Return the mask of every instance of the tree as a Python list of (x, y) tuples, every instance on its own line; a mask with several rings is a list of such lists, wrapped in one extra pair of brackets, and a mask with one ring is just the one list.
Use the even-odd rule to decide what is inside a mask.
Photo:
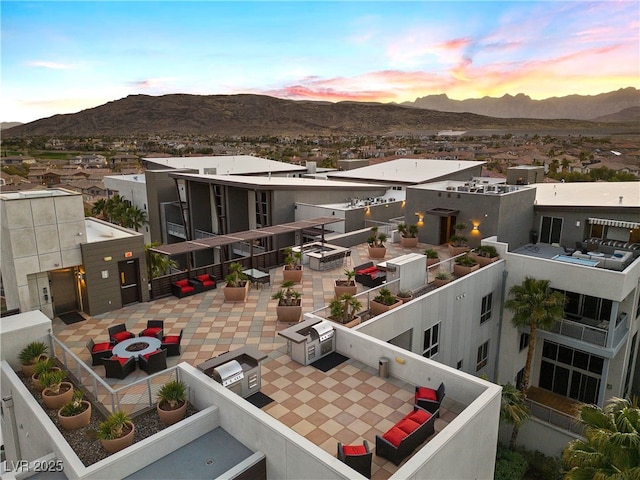
[(91, 209), (91, 213), (96, 216), (104, 219), (105, 215), (106, 204), (106, 200), (102, 198), (101, 198), (97, 200), (96, 200), (93, 205)]
[(636, 400), (632, 401), (616, 397), (612, 397), (603, 408), (593, 405), (582, 405), (577, 419), (585, 428), (585, 440), (579, 439), (571, 441), (565, 448), (562, 455), (562, 462), (568, 471), (564, 478), (568, 480), (617, 480), (636, 479), (640, 478), (640, 410)]
[(135, 229), (136, 233), (147, 221), (146, 212), (134, 206), (130, 206), (123, 211), (121, 220), (122, 222), (122, 226)]
[(164, 255), (150, 251), (150, 249), (160, 245), (159, 241), (145, 245), (145, 250), (147, 254), (147, 262), (150, 275), (150, 278), (156, 278), (164, 275), (173, 268), (173, 269), (178, 268), (177, 262), (166, 255)]
[(500, 419), (513, 426), (512, 434), (510, 442), (510, 448), (512, 449), (516, 446), (516, 441), (520, 425), (531, 416), (530, 410), (526, 404), (523, 392), (510, 383), (503, 385), (501, 402)]
[(550, 280), (538, 280), (527, 276), (520, 285), (515, 285), (509, 289), (510, 298), (505, 302), (505, 307), (513, 312), (512, 324), (516, 327), (530, 327), (529, 343), (521, 388), (523, 394), (526, 400), (526, 391), (528, 387), (531, 368), (535, 346), (537, 328), (549, 329), (557, 321), (561, 320), (563, 316), (565, 297), (558, 292), (552, 292), (549, 287)]

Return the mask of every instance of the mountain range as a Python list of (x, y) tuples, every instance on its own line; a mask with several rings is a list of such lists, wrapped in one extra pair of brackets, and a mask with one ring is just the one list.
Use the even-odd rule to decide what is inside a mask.
[[(73, 114), (57, 115), (3, 130), (3, 137), (44, 136), (90, 136), (111, 135), (118, 136), (156, 134), (241, 136), (288, 135), (382, 135), (402, 134), (427, 135), (443, 130), (487, 131), (498, 132), (505, 131), (552, 132), (564, 131), (591, 134), (612, 132), (623, 133), (638, 133), (640, 123), (639, 90), (631, 88), (592, 97), (574, 96), (535, 101), (524, 95), (506, 96), (499, 99), (486, 98), (477, 100), (453, 101), (444, 95), (423, 97), (410, 104), (384, 104), (380, 103), (296, 101), (251, 94), (229, 95), (198, 95), (174, 94), (159, 96), (133, 95)], [(492, 115), (469, 112), (441, 111), (445, 108), (467, 109), (474, 105), (479, 109), (490, 110)], [(526, 113), (526, 104), (540, 114), (546, 112), (547, 117), (535, 118)], [(593, 113), (592, 121), (584, 120), (587, 111)], [(564, 112), (563, 118), (548, 118)], [(507, 111), (513, 111), (513, 115), (505, 117)]]

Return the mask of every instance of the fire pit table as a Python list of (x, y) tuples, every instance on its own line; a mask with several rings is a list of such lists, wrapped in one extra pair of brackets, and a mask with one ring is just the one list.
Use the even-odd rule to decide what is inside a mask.
[(161, 342), (159, 339), (152, 337), (135, 337), (120, 342), (113, 347), (112, 354), (122, 358), (137, 357), (155, 351), (161, 347)]

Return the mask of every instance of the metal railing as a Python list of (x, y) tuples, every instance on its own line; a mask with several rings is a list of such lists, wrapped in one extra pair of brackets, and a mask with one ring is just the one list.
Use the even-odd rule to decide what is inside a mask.
[(114, 389), (89, 366), (58, 339), (54, 335), (50, 334), (51, 351), (69, 373), (75, 376), (76, 381), (100, 403), (108, 410), (112, 412), (116, 410), (124, 410), (130, 415), (140, 412), (155, 405), (155, 400), (159, 389), (167, 382), (175, 379), (179, 380), (179, 370), (175, 366)]
[(560, 411), (554, 409), (546, 405), (527, 399), (526, 403), (530, 410), (533, 417), (572, 432), (580, 435), (584, 435), (584, 427), (572, 416)]
[(565, 336), (581, 340), (582, 341), (603, 347), (607, 345), (607, 339), (608, 331), (602, 328), (590, 326), (586, 324), (573, 321), (567, 319), (563, 319), (549, 328), (549, 331)]

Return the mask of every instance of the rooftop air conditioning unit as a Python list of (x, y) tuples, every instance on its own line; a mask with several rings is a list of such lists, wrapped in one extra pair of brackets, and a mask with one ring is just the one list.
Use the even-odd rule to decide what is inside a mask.
[(448, 191), (455, 191), (456, 189), (456, 187), (454, 186), (447, 186), (446, 189)]

